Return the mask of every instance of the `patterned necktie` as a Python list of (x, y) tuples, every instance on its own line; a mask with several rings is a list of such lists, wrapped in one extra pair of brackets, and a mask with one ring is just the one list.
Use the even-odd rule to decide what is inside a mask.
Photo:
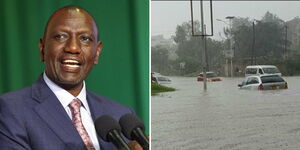
[(82, 139), (88, 150), (95, 150), (95, 149), (89, 136), (86, 130), (83, 125), (80, 112), (81, 102), (78, 98), (75, 98), (69, 105), (69, 106), (71, 110), (72, 116), (72, 120), (73, 124), (77, 130)]

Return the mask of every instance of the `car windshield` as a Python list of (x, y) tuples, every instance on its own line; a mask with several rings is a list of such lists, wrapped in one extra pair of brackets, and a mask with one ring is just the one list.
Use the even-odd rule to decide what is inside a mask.
[[(207, 72), (206, 77), (209, 78), (217, 77), (217, 75), (215, 73)], [(198, 76), (203, 77), (203, 74), (202, 73)]]
[(279, 73), (280, 73), (278, 69), (276, 68), (263, 68), (264, 73), (270, 74)]
[(257, 70), (256, 68), (247, 68), (246, 70), (246, 74), (256, 74)]
[(267, 83), (280, 82), (284, 82), (284, 81), (281, 77), (277, 76), (263, 76), (262, 78), (261, 76), (262, 83)]
[(158, 81), (169, 81), (168, 78), (162, 77), (157, 77)]
[(207, 73), (207, 77), (209, 78), (216, 77), (218, 76), (214, 73)]

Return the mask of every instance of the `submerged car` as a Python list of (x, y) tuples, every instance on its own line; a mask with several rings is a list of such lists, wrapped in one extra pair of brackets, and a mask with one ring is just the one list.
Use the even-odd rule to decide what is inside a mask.
[[(214, 72), (206, 72), (206, 77), (208, 82), (221, 81), (221, 78), (217, 76)], [(204, 81), (204, 77), (203, 73), (200, 73), (197, 78), (197, 81)]]
[(155, 82), (157, 82), (159, 84), (170, 84), (171, 82), (172, 81), (168, 78), (164, 76), (155, 76), (157, 77), (153, 77), (155, 78)]
[(237, 85), (242, 89), (262, 90), (271, 90), (284, 89), (288, 89), (288, 85), (287, 83), (281, 76), (277, 75), (262, 75), (258, 76), (250, 76), (246, 77), (244, 81), (240, 84)]

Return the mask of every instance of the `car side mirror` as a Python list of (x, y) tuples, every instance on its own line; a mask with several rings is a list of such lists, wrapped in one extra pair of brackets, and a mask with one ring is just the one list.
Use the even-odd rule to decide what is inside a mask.
[(239, 85), (238, 83), (238, 87), (242, 87), (242, 86), (241, 82)]

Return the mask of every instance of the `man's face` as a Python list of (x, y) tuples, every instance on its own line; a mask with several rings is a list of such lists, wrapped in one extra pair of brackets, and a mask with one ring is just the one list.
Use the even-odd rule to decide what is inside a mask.
[(79, 86), (86, 77), (94, 65), (98, 63), (98, 59), (102, 46), (101, 42), (97, 42), (97, 28), (94, 21), (91, 17), (81, 10), (77, 9), (75, 10), (61, 10), (55, 13), (49, 22), (46, 32), (43, 39), (40, 39), (40, 45), (39, 43), (41, 60), (45, 62), (45, 70), (48, 77), (54, 82), (64, 88), (72, 88), (75, 86)]

